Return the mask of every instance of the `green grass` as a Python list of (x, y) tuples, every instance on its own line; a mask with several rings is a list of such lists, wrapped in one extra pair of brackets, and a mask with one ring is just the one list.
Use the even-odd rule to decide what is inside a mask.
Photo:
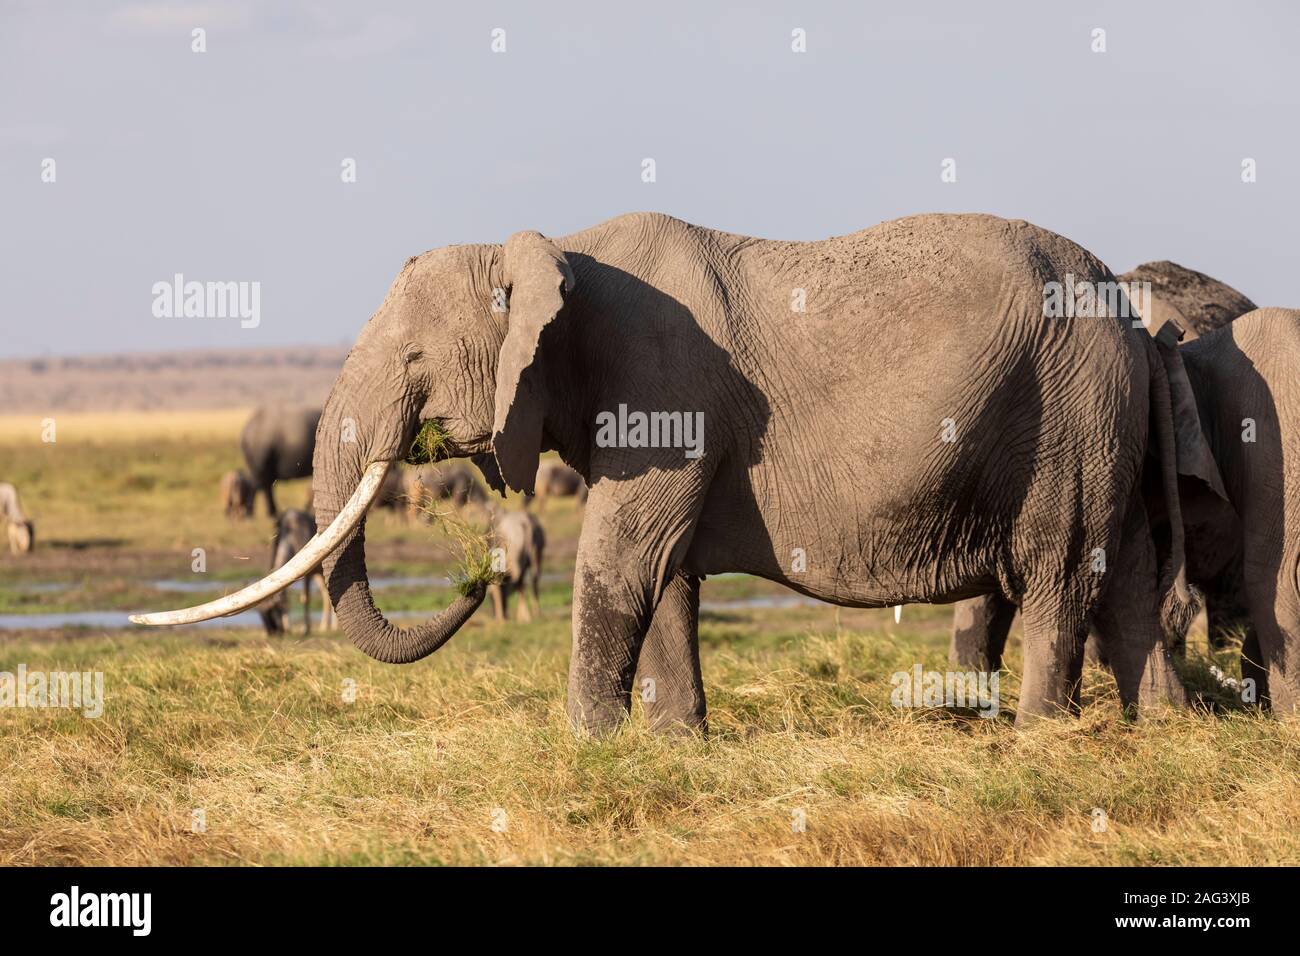
[(420, 465), (436, 462), (444, 458), (451, 442), (451, 438), (440, 421), (430, 420), (422, 423), (413, 441), (406, 459), (409, 464)]

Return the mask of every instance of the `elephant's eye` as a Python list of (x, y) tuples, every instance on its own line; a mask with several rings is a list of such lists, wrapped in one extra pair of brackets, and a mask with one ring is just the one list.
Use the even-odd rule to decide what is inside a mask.
[(423, 352), (418, 349), (412, 349), (407, 352), (405, 358), (406, 363), (409, 364), (416, 362), (423, 358)]

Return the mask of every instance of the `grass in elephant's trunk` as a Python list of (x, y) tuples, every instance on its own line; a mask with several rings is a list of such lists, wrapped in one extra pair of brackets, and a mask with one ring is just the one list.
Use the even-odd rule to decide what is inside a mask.
[(421, 509), (450, 542), (449, 550), (455, 565), (449, 576), (453, 585), (460, 594), (467, 595), (475, 591), (478, 586), (499, 583), (501, 576), (493, 567), (492, 551), (495, 544), (493, 528), (479, 526), (450, 511), (439, 511), (430, 505)]
[[(425, 505), (420, 509), (453, 543), (453, 557), (457, 565), (451, 576), (451, 581), (461, 595), (471, 594), (479, 584), (488, 585), (498, 582), (500, 576), (492, 567), (493, 529), (477, 527), (453, 512), (436, 510), (432, 505)], [(407, 463), (417, 465), (432, 464), (444, 459), (451, 447), (451, 437), (440, 420), (423, 421), (413, 440), (406, 459)]]

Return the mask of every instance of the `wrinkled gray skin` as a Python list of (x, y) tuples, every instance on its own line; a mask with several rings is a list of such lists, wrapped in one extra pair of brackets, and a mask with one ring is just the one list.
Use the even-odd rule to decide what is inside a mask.
[[(1144, 316), (1153, 334), (1171, 319), (1183, 330), (1183, 343), (1194, 341), (1198, 336), (1219, 328), (1257, 307), (1246, 296), (1224, 283), (1170, 261), (1147, 262), (1118, 278), (1127, 284), (1150, 284), (1149, 314)], [(1240, 576), (1240, 562), (1235, 558), (1224, 558), (1223, 537), (1234, 533), (1234, 522), (1225, 521), (1221, 512), (1198, 518), (1183, 507), (1189, 580), (1204, 593), (1211, 638), (1219, 647), (1229, 633), (1250, 627)], [(1015, 606), (998, 592), (960, 602), (955, 608), (949, 659), (964, 667), (998, 670), (1016, 611)], [(1092, 638), (1088, 643), (1089, 658), (1106, 663), (1106, 654)], [(1185, 629), (1173, 636), (1174, 651), (1181, 652), (1186, 634)], [(1197, 392), (1196, 400), (1199, 405), (1204, 397)], [(1221, 473), (1225, 463), (1216, 458)]]
[[(278, 518), (272, 545), (270, 570), (276, 570), (288, 561), (311, 540), (317, 529), (314, 517), (308, 511), (287, 508)], [(302, 579), (303, 591), (301, 597), (304, 634), (310, 634), (310, 599), (312, 581), (319, 581), (323, 600), (323, 606), (320, 626), (322, 631), (333, 630), (332, 610), (321, 571), (318, 567)], [(257, 607), (267, 634), (281, 634), (287, 632), (288, 618), (288, 591), (284, 590)]]
[(248, 476), (242, 471), (231, 471), (223, 475), (221, 482), (221, 506), (226, 517), (232, 519), (242, 519), (251, 517), (253, 513), (254, 497), (254, 487)]
[[(531, 492), (540, 452), (555, 448), (591, 487), (576, 563), (568, 707), (574, 727), (597, 734), (615, 728), (626, 716), (637, 671), (657, 684), (647, 715), (655, 728), (702, 727), (705, 713), (696, 639), (700, 577), (728, 571), (756, 574), (833, 603), (866, 607), (953, 601), (1002, 588), (1026, 610), (1026, 651), (1018, 723), (1075, 704), (1088, 619), (1112, 630), (1123, 703), (1184, 700), (1157, 618), (1166, 583), (1182, 574), (1181, 539), (1175, 535), (1164, 575), (1148, 533), (1141, 474), (1150, 447), (1165, 508), (1178, 515), (1172, 410), (1164, 356), (1148, 335), (1117, 319), (1045, 319), (1042, 287), (1067, 275), (1099, 283), (1114, 279), (1099, 261), (1070, 241), (1028, 224), (978, 215), (927, 215), (890, 222), (853, 235), (809, 243), (758, 240), (700, 228), (657, 214), (632, 214), (552, 242), (534, 231), (515, 234), (506, 244), (441, 248), (409, 260), (353, 348), (325, 404), (315, 456), (314, 491), (321, 526), (332, 521), (371, 462), (403, 459), (421, 422), (438, 419), (450, 436), (449, 457), (472, 457), (495, 487)], [(342, 627), (362, 650), (384, 662), (416, 661), (444, 644), (483, 601), (477, 586), (423, 626), (397, 629), (376, 608), (366, 575), (363, 522), (325, 562), (326, 581)], [(699, 411), (707, 422), (703, 455), (688, 459), (681, 448), (596, 448), (596, 415), (624, 403), (632, 410)], [(1095, 548), (1105, 548), (1113, 574), (1097, 575), (1089, 564)], [(492, 308), (496, 288), (509, 291), (509, 316)], [(805, 311), (791, 311), (796, 289), (806, 293)], [(347, 420), (356, 423), (354, 442), (340, 440)]]
[(540, 617), (539, 585), (546, 541), (543, 529), (537, 518), (525, 511), (498, 512), (494, 519), (497, 546), (504, 550), (505, 568), (500, 582), (489, 586), (496, 620), (503, 621), (508, 617), (508, 604), (512, 593), (519, 592), (519, 619), (523, 622), (531, 621), (533, 615), (529, 608), (527, 592), (530, 588), (536, 614)]
[(526, 495), (524, 501), (525, 507), (531, 506), (535, 501), (539, 512), (544, 511), (547, 499), (554, 497), (575, 497), (579, 506), (585, 505), (588, 497), (588, 488), (582, 477), (578, 472), (559, 461), (552, 459), (546, 459), (539, 464), (534, 486), (536, 492), (532, 495)]
[(470, 467), (456, 463), (424, 466), (409, 471), (405, 483), (405, 496), (409, 516), (412, 520), (422, 516), (427, 517), (429, 509), (441, 501), (448, 501), (458, 510), (471, 503), (481, 505), (487, 503), (487, 495)]
[(255, 491), (264, 494), (269, 516), (276, 517), (278, 513), (272, 488), (275, 481), (307, 477), (311, 475), (317, 428), (321, 415), (321, 409), (284, 406), (273, 406), (256, 409), (241, 433), (241, 447)]
[(0, 519), (6, 530), (6, 536), (10, 552), (16, 555), (30, 552), (35, 546), (34, 524), (26, 515), (22, 509), (15, 486), (6, 482), (0, 482)]
[(1300, 712), (1300, 490), (1300, 311), (1268, 308), (1249, 312), (1218, 331), (1207, 333), (1181, 350), (1208, 441), (1220, 468), (1228, 494), (1241, 519), (1237, 536), (1229, 542), (1208, 534), (1191, 520), (1188, 527), (1189, 567), (1192, 551), (1232, 555), (1227, 584), (1245, 605), (1252, 628), (1243, 646), (1242, 676), (1255, 679), (1260, 701), (1270, 704), (1275, 712), (1292, 716)]

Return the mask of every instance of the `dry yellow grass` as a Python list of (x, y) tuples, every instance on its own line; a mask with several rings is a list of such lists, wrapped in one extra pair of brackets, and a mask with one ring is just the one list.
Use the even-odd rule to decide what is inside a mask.
[(61, 413), (0, 416), (0, 445), (18, 446), (39, 445), (46, 442), (47, 421), (53, 421), (56, 443), (99, 445), (114, 443), (135, 443), (158, 439), (177, 441), (224, 439), (236, 441), (240, 430), (251, 412), (248, 408), (223, 410), (87, 413)]
[[(711, 695), (713, 732), (708, 740), (670, 741), (647, 734), (638, 720), (609, 741), (577, 741), (562, 716), (568, 622), (555, 615), (533, 626), (479, 624), (430, 661), (402, 669), (375, 664), (335, 639), (269, 641), (249, 634), (127, 635), (5, 646), (0, 666), (99, 667), (106, 671), (108, 706), (101, 720), (37, 711), (0, 711), (0, 864), (272, 863), (709, 864), (1267, 864), (1300, 862), (1300, 736), (1296, 724), (1241, 714), (1188, 713), (1133, 725), (1121, 722), (1108, 678), (1092, 672), (1084, 717), (1018, 733), (1007, 722), (890, 707), (889, 674), (917, 660), (942, 667), (941, 656), (885, 623), (870, 631), (726, 644), (706, 625), (705, 672)], [(196, 808), (205, 814), (206, 831), (191, 827)], [(1104, 833), (1092, 829), (1097, 810), (1107, 815)], [(344, 697), (347, 680), (355, 681), (355, 702)]]

